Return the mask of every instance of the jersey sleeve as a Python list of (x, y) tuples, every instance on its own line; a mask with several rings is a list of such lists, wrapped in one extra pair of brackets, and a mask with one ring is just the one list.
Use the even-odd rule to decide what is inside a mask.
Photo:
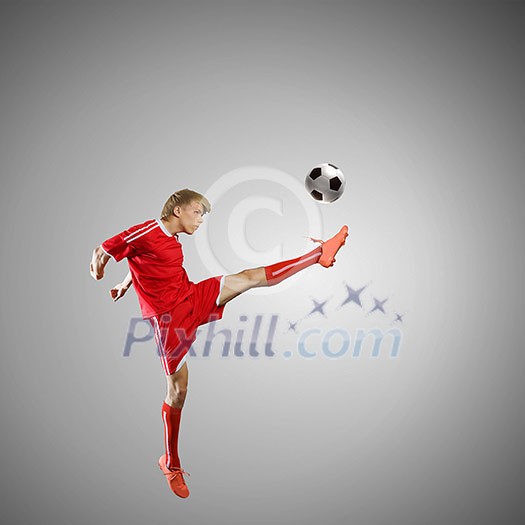
[(114, 258), (118, 262), (125, 258), (129, 258), (144, 252), (144, 234), (151, 230), (152, 225), (152, 221), (148, 221), (145, 223), (136, 225), (116, 235), (105, 240), (101, 245), (102, 250), (107, 254)]

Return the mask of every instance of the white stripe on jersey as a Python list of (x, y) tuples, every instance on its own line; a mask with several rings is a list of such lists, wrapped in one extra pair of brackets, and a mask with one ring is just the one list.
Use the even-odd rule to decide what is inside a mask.
[(151, 227), (152, 225), (152, 221), (154, 222), (153, 218), (152, 220), (148, 221), (148, 224), (147, 224), (141, 228), (131, 233), (126, 237), (123, 239), (127, 241), (127, 239), (136, 235), (142, 231)]
[[(150, 228), (143, 231), (141, 230), (145, 229), (143, 228), (125, 238), (126, 242), (129, 243), (137, 239), (153, 230), (153, 229), (158, 228), (158, 224), (154, 222), (154, 224), (148, 226), (147, 228)], [(142, 231), (142, 233), (138, 233), (141, 232)]]

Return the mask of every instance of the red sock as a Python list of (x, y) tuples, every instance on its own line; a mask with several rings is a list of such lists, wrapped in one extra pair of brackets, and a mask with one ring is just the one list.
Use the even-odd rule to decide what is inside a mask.
[(291, 260), (279, 262), (265, 267), (266, 278), (269, 285), (274, 285), (293, 275), (299, 271), (316, 263), (317, 263), (321, 255), (322, 251), (320, 246), (310, 252), (298, 258)]
[(171, 469), (181, 467), (180, 460), (178, 454), (178, 438), (182, 408), (175, 408), (170, 406), (164, 402), (162, 406), (162, 416), (164, 424), (164, 438), (166, 454), (166, 466)]

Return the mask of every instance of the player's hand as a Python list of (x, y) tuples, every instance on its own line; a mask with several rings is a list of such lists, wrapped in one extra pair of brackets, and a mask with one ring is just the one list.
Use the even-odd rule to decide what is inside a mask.
[(122, 284), (124, 283), (119, 283), (112, 288), (109, 293), (114, 302), (118, 301), (120, 298), (124, 296), (128, 289), (127, 287)]

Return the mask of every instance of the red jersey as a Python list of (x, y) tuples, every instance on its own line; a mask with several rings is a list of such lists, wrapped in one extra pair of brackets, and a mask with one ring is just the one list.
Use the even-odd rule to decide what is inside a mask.
[(127, 257), (133, 283), (137, 294), (142, 313), (144, 319), (159, 315), (170, 311), (179, 303), (192, 293), (192, 287), (183, 265), (183, 255), (182, 248), (177, 235), (171, 235), (160, 219), (152, 219), (128, 229), (104, 241), (100, 247), (117, 262)]

